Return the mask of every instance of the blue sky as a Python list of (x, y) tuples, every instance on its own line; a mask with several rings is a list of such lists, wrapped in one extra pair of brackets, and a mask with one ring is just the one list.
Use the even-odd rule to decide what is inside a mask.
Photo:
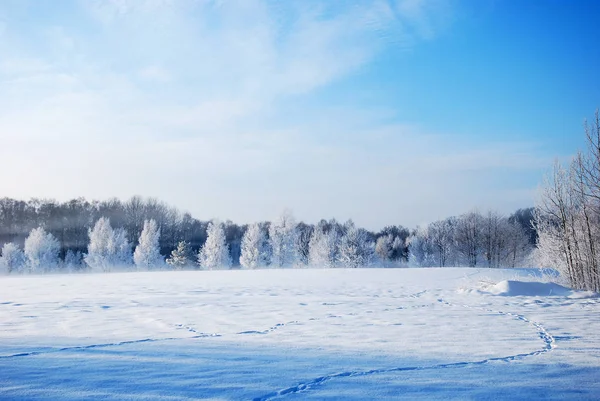
[(0, 195), (20, 198), (49, 197), (64, 200), (79, 196), (102, 199), (112, 197), (155, 196), (204, 219), (216, 217), (243, 223), (272, 219), (287, 207), (300, 219), (313, 223), (322, 218), (354, 219), (356, 223), (374, 230), (393, 223), (412, 227), (476, 208), (506, 213), (534, 204), (536, 189), (555, 158), (566, 160), (584, 144), (582, 124), (600, 105), (599, 51), (598, 1), (457, 1), (449, 0), (291, 1), (161, 0), (51, 1), (3, 0), (0, 4)]

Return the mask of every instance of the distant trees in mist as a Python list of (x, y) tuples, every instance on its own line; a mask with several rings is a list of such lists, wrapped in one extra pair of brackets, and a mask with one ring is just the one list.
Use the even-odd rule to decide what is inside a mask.
[(465, 266), (474, 267), (478, 266), (489, 267), (516, 267), (531, 264), (530, 258), (533, 247), (531, 239), (524, 228), (526, 221), (519, 221), (515, 216), (505, 217), (493, 212), (489, 212), (483, 215), (476, 212), (470, 212), (459, 217), (454, 217), (432, 223), (426, 227), (417, 230), (409, 239), (409, 250), (412, 263), (421, 266)]
[(275, 221), (241, 225), (228, 221), (200, 221), (155, 199), (146, 199), (136, 196), (125, 202), (115, 199), (99, 202), (81, 198), (61, 203), (51, 200), (33, 199), (27, 202), (6, 198), (0, 199), (0, 244), (4, 244), (0, 255), (0, 269), (7, 273), (42, 273), (54, 271), (88, 271), (180, 269), (277, 268), (310, 266), (328, 268), (345, 267), (462, 266), (507, 267), (522, 265), (533, 248), (536, 234), (531, 227), (532, 209), (523, 209), (508, 217), (492, 212), (485, 214), (472, 212), (411, 230), (401, 226), (389, 226), (378, 232), (372, 232), (356, 226), (352, 221), (341, 223), (334, 219), (320, 221), (316, 224), (298, 223), (290, 211), (283, 212)]

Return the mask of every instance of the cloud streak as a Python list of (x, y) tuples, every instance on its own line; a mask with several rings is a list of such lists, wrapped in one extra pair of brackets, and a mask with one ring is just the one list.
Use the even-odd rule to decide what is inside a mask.
[[(271, 218), (286, 206), (294, 209), (300, 218), (312, 221), (322, 217), (353, 218), (360, 224), (375, 228), (387, 224), (414, 224), (428, 219), (433, 208), (439, 214), (453, 214), (477, 203), (501, 204), (486, 195), (465, 193), (464, 189), (482, 180), (473, 172), (536, 168), (525, 153), (531, 150), (518, 143), (465, 150), (439, 133), (424, 133), (423, 122), (407, 123), (395, 121), (395, 112), (345, 100), (361, 87), (335, 93), (336, 86), (350, 82), (391, 46), (405, 51), (442, 33), (452, 21), (451, 3), (440, 1), (295, 2), (255, 1), (114, 1), (70, 2), (67, 13), (50, 14), (42, 23), (16, 27), (9, 3), (0, 4), (0, 16), (7, 15), (1, 35), (8, 38), (0, 65), (0, 138), (5, 146), (0, 149), (0, 180), (7, 196), (52, 196), (61, 199), (82, 195), (101, 198), (138, 194), (156, 196), (191, 211), (200, 218), (231, 218), (242, 223)], [(523, 192), (516, 192), (515, 203), (528, 201)], [(442, 190), (451, 195), (441, 202)]]

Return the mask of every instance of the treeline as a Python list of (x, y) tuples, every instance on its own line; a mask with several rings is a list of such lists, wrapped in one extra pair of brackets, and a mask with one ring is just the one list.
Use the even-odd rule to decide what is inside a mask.
[(491, 211), (483, 215), (476, 212), (471, 212), (459, 217), (453, 217), (432, 223), (426, 227), (416, 230), (410, 240), (409, 251), (412, 264), (422, 266), (460, 266), (513, 267), (531, 265), (534, 261), (530, 259), (536, 240), (536, 233), (531, 223), (532, 215), (532, 209), (523, 209), (508, 218)]
[[(68, 251), (86, 253), (89, 242), (88, 232), (100, 218), (104, 217), (109, 219), (113, 227), (122, 228), (133, 247), (137, 246), (137, 242), (142, 231), (145, 220), (154, 220), (161, 229), (160, 252), (167, 255), (174, 249), (181, 240), (188, 242), (196, 251), (206, 242), (206, 231), (208, 222), (203, 222), (194, 218), (188, 213), (184, 213), (154, 198), (145, 199), (136, 195), (124, 203), (115, 198), (104, 201), (90, 201), (80, 198), (61, 203), (54, 200), (42, 199), (33, 199), (26, 201), (4, 198), (0, 199), (0, 244), (11, 242), (22, 245), (32, 229), (42, 227), (59, 241), (60, 249), (59, 255), (62, 260)], [(238, 250), (243, 228), (228, 221), (225, 229), (235, 254), (236, 240)]]
[(197, 220), (190, 215), (155, 199), (146, 199), (136, 196), (125, 202), (115, 199), (104, 201), (88, 201), (82, 198), (62, 202), (34, 199), (26, 202), (7, 198), (0, 199), (0, 244), (4, 244), (0, 261), (6, 270), (34, 272), (52, 270), (110, 270), (112, 266), (143, 269), (161, 268), (243, 268), (301, 266), (342, 267), (382, 266), (387, 267), (414, 265), (427, 266), (515, 266), (522, 263), (533, 248), (536, 234), (531, 225), (532, 209), (523, 209), (506, 218), (491, 212), (485, 215), (473, 212), (413, 230), (400, 226), (389, 226), (378, 232), (372, 232), (355, 226), (352, 221), (342, 223), (335, 220), (322, 220), (314, 225), (296, 221), (291, 213), (284, 213), (275, 221), (242, 226), (229, 221), (221, 223)]

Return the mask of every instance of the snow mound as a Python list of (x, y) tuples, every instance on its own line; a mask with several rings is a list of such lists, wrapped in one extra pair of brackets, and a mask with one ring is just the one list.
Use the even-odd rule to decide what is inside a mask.
[(547, 282), (524, 281), (504, 280), (489, 288), (489, 292), (495, 295), (508, 296), (571, 296), (574, 292), (570, 289), (555, 283)]

